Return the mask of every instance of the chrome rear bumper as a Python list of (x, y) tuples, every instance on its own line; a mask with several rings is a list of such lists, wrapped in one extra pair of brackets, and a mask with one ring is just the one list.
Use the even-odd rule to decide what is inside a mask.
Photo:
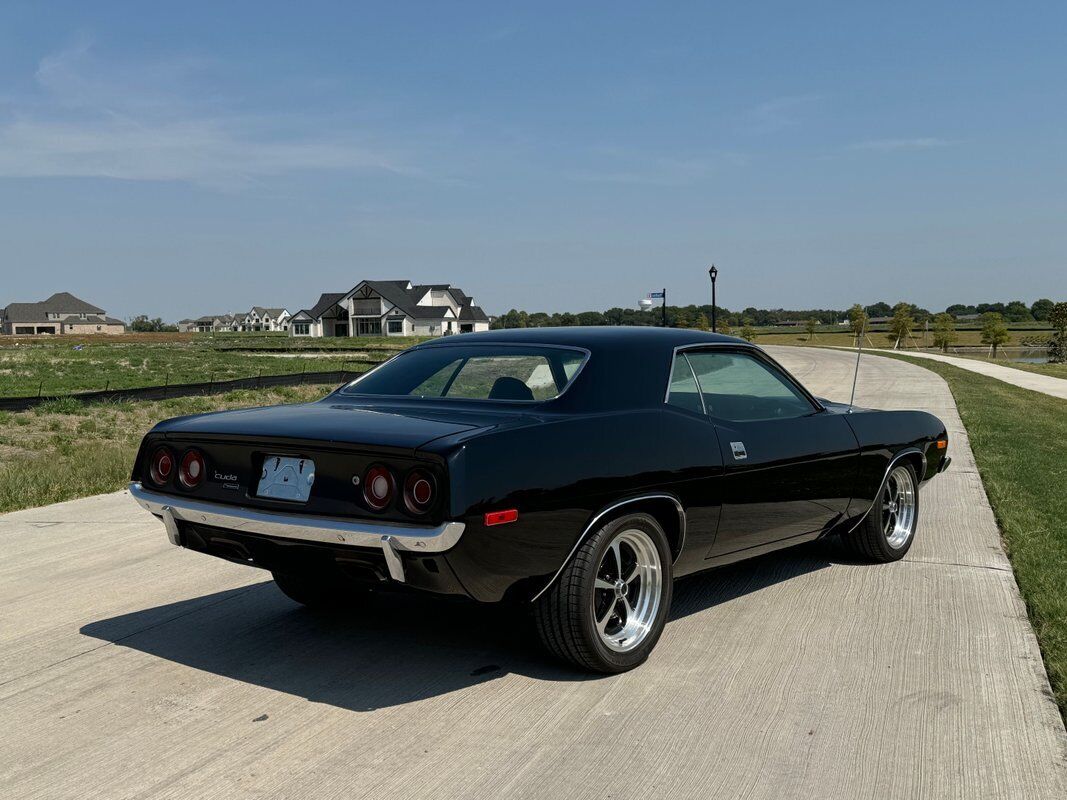
[(453, 521), (434, 527), (355, 521), (341, 518), (286, 514), (199, 501), (191, 498), (166, 495), (145, 489), (140, 482), (131, 482), (129, 492), (141, 506), (162, 520), (171, 543), (181, 547), (181, 539), (177, 523), (181, 521), (277, 538), (343, 546), (380, 548), (383, 552), (391, 578), (401, 582), (405, 580), (403, 563), (399, 552), (438, 553), (450, 549), (460, 540), (465, 528), (464, 523)]

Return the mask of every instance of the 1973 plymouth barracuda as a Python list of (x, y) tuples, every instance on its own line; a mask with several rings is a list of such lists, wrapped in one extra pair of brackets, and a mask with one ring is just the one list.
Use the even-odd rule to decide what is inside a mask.
[(832, 534), (839, 535), (862, 557), (878, 563), (900, 559), (914, 542), (921, 485), (948, 466), (946, 429), (940, 420), (925, 412), (854, 409), (814, 397), (760, 348), (738, 339), (690, 330), (607, 327), (509, 330), (449, 337), (414, 346), (317, 402), (206, 414), (163, 421), (147, 434), (136, 457), (130, 490), (140, 504), (161, 519), (172, 544), (271, 571), (280, 590), (299, 603), (317, 607), (359, 595), (359, 588), (398, 585), (492, 602), (508, 598), (531, 604), (539, 633), (550, 652), (587, 670), (618, 673), (644, 662), (665, 628), (675, 578)]

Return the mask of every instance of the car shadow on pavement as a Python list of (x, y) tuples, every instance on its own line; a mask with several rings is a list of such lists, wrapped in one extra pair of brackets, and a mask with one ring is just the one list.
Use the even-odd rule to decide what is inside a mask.
[[(309, 611), (288, 600), (270, 581), (91, 622), (80, 629), (85, 635), (214, 674), (355, 711), (367, 711), (433, 697), (515, 673), (550, 681), (604, 680), (557, 663), (539, 648), (530, 616), (511, 606), (492, 606), (416, 594), (378, 592), (348, 607), (327, 613)], [(671, 619), (688, 616), (795, 577), (827, 567), (836, 557), (831, 545), (816, 543), (715, 570), (677, 582)]]

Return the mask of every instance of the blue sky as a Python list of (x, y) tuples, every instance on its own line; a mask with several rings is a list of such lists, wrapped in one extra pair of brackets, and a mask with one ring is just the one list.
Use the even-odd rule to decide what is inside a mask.
[(720, 266), (719, 299), (726, 307), (846, 307), (853, 302), (910, 300), (935, 310), (953, 302), (1067, 297), (1067, 6), (1061, 3), (586, 3), (324, 3), (289, 3), (4, 3), (0, 18), (0, 305), (69, 289), (120, 316), (144, 313), (169, 319), (264, 305), (307, 306), (323, 291), (344, 291), (364, 277), (458, 284), (493, 314), (517, 307), (552, 311), (631, 306), (649, 290), (667, 286), (669, 302), (707, 302), (707, 263)]

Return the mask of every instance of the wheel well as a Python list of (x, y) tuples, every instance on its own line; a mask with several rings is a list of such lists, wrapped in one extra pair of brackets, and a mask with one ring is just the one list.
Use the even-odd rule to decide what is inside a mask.
[(646, 513), (653, 517), (662, 527), (667, 538), (673, 558), (677, 559), (680, 553), (684, 537), (684, 510), (672, 500), (665, 497), (661, 497), (640, 499), (618, 507), (599, 522), (607, 522), (634, 513)]
[(904, 455), (900, 461), (911, 465), (915, 473), (917, 482), (921, 482), (925, 479), (923, 458), (921, 454), (916, 452), (912, 452)]

